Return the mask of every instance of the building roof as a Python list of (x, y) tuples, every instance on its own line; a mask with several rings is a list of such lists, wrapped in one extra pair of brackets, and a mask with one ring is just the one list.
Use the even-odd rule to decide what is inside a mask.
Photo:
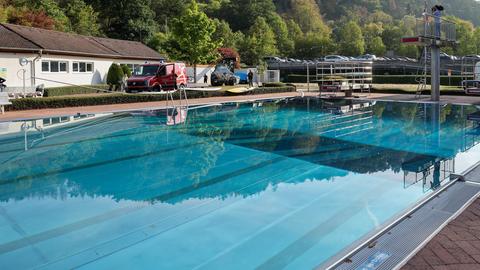
[(10, 24), (0, 24), (0, 51), (26, 51), (37, 52), (41, 50), (45, 54), (55, 54), (81, 56), (102, 57), (118, 59), (160, 60), (164, 58), (156, 51), (139, 42), (87, 36), (75, 34)]

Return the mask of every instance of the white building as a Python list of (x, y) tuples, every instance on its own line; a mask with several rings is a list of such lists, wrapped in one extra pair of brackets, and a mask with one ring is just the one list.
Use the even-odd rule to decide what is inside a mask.
[(105, 83), (107, 73), (111, 63), (126, 64), (130, 66), (151, 62), (163, 61), (165, 59), (160, 54), (139, 42), (93, 37), (9, 24), (0, 24), (0, 77), (6, 79), (7, 92), (21, 92), (25, 87), (29, 93), (40, 85), (47, 87), (65, 86), (69, 84), (76, 85), (89, 85)]

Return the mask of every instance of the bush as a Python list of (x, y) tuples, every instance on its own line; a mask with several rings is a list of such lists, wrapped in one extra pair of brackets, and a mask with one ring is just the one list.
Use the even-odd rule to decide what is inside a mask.
[(79, 86), (56, 87), (52, 88), (46, 88), (44, 91), (44, 97), (69, 96), (68, 95), (90, 94), (95, 93), (101, 92), (90, 88), (96, 88), (106, 90), (110, 89), (108, 85), (101, 84), (103, 85), (89, 85), (85, 87)]
[[(417, 84), (419, 83), (415, 80), (419, 77), (416, 75), (373, 75), (373, 83), (376, 84)], [(441, 85), (460, 85), (462, 80), (462, 76), (453, 76), (449, 78), (448, 76), (441, 76)], [(288, 74), (286, 81), (290, 83), (307, 83), (307, 76), (299, 74)], [(313, 82), (316, 78), (316, 76), (310, 75), (310, 81)], [(430, 77), (427, 77), (427, 83), (430, 83)], [(337, 78), (340, 79), (341, 77)]]
[[(419, 83), (415, 80), (419, 78), (419, 77), (415, 75), (375, 75), (373, 78), (373, 83), (378, 84), (417, 84)], [(462, 77), (460, 76), (451, 76), (450, 78), (447, 76), (441, 76), (441, 85), (461, 85)], [(429, 84), (431, 79), (430, 76), (427, 76), (427, 84)]]
[[(11, 100), (13, 106), (7, 106), (6, 110), (10, 111), (35, 109), (56, 108), (103, 105), (114, 104), (132, 103), (145, 102), (162, 101), (166, 100), (166, 95), (130, 94), (114, 94), (112, 95), (105, 95), (77, 97), (56, 97), (34, 98), (27, 98)], [(290, 92), (295, 91), (295, 87), (289, 86), (285, 86), (283, 87), (261, 87), (244, 94), (260, 94), (271, 93)], [(220, 96), (225, 96), (226, 92), (191, 91), (193, 92), (188, 92), (188, 98), (202, 98)], [(179, 92), (178, 91), (174, 93), (174, 98), (178, 100), (179, 96)]]
[(115, 63), (113, 63), (110, 67), (108, 71), (107, 78), (107, 83), (110, 87), (110, 91), (115, 85), (115, 90), (118, 90), (123, 81), (124, 75), (122, 68), (117, 64)]
[(124, 64), (122, 64), (121, 67), (124, 75), (126, 75), (129, 79), (132, 75), (132, 72), (128, 66)]
[(284, 87), (287, 85), (284, 83), (279, 82), (277, 83), (263, 83), (263, 87)]

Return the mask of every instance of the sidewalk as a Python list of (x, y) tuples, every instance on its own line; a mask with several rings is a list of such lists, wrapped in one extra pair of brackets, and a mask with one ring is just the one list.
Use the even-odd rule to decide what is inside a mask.
[(401, 269), (404, 270), (476, 270), (480, 269), (480, 199), (477, 199), (474, 203), (467, 208), (462, 214), (450, 223), (437, 235), (419, 252)]

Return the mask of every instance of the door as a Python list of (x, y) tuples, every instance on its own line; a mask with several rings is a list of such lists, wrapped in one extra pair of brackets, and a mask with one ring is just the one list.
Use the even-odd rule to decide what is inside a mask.
[(170, 89), (174, 88), (175, 84), (174, 64), (168, 64), (162, 66), (159, 71), (158, 80), (162, 87), (162, 89)]

